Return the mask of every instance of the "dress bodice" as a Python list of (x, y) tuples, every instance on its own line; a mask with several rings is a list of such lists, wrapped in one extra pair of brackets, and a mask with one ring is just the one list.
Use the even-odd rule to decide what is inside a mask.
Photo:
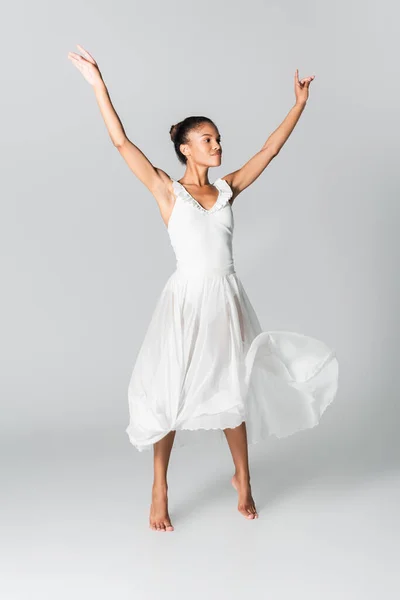
[(234, 226), (233, 212), (229, 201), (233, 193), (231, 187), (224, 179), (218, 178), (213, 184), (218, 190), (218, 197), (212, 208), (208, 210), (201, 206), (178, 181), (172, 180), (175, 197), (175, 203), (168, 224), (168, 233), (177, 261), (177, 269), (188, 274), (196, 273), (201, 274), (222, 274), (234, 272), (234, 263), (232, 241)]

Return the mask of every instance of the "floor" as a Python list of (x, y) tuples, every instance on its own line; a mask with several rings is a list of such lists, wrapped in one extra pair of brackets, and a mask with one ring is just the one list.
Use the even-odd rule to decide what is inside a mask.
[(400, 597), (400, 583), (396, 574), (399, 555), (400, 465), (389, 448), (373, 440), (364, 445), (351, 438), (335, 439), (320, 426), (309, 432), (301, 432), (284, 440), (271, 439), (249, 448), (253, 492), (260, 518), (248, 521), (236, 509), (236, 493), (229, 482), (233, 471), (228, 446), (222, 442), (173, 449), (169, 471), (169, 497), (170, 515), (175, 528), (174, 532), (158, 532), (148, 529), (148, 515), (152, 476), (152, 453), (139, 453), (130, 444), (124, 432), (114, 432), (112, 436), (94, 432), (48, 437), (4, 440), (1, 449), (2, 462), (1, 559), (0, 595), (3, 600), (83, 599), (87, 600), (220, 599), (255, 598), (325, 600), (376, 600), (385, 588), (387, 598)]

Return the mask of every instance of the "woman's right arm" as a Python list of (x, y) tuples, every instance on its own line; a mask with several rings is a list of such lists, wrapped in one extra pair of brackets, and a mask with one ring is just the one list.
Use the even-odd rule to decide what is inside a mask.
[(167, 174), (163, 171), (154, 167), (153, 165), (138, 147), (131, 142), (126, 135), (122, 124), (113, 106), (106, 86), (101, 75), (98, 65), (92, 56), (84, 49), (79, 44), (77, 46), (84, 56), (70, 52), (68, 57), (92, 86), (94, 90), (97, 102), (112, 142), (124, 159), (132, 171), (138, 178), (153, 194), (156, 198), (158, 202), (163, 202), (163, 197), (168, 201), (169, 194), (168, 189), (170, 179)]

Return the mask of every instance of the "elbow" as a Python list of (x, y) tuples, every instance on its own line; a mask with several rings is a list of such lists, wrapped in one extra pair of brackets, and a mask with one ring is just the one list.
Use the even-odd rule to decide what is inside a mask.
[(274, 157), (278, 155), (280, 150), (280, 148), (278, 147), (272, 147), (271, 150), (272, 156)]
[(120, 149), (124, 144), (126, 140), (126, 136), (125, 138), (113, 139), (112, 140), (113, 145), (118, 149)]
[(276, 146), (266, 145), (262, 150), (266, 152), (271, 156), (273, 157), (277, 156), (280, 150), (281, 149)]

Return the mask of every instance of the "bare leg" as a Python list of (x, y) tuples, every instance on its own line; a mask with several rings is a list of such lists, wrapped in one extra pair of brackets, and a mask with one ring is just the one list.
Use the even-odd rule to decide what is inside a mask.
[(243, 421), (239, 427), (223, 429), (232, 455), (235, 466), (235, 473), (232, 478), (231, 483), (238, 493), (238, 510), (245, 516), (251, 519), (258, 518), (258, 516), (253, 498), (251, 492), (249, 467), (248, 462), (248, 450), (246, 425)]
[(174, 530), (168, 512), (168, 495), (167, 472), (171, 452), (176, 432), (174, 429), (153, 445), (154, 453), (154, 479), (152, 489), (152, 501), (150, 509), (149, 527), (154, 530), (163, 531), (170, 531)]

